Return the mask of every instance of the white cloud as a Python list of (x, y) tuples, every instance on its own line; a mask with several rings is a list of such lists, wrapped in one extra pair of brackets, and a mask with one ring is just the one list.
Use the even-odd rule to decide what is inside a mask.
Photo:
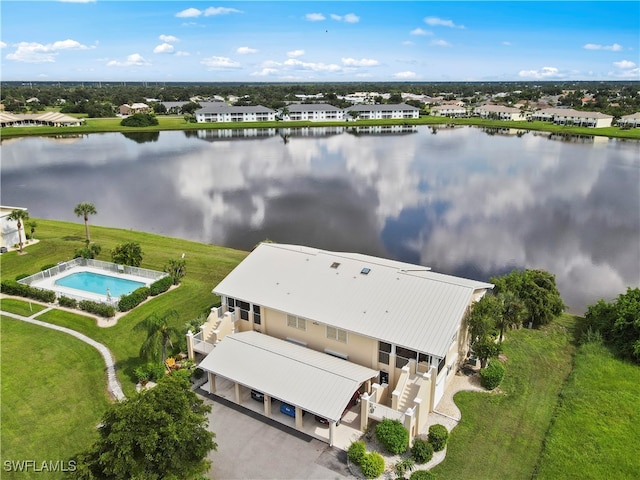
[(154, 48), (153, 53), (173, 53), (174, 49), (174, 46), (168, 43), (164, 43), (159, 45)]
[(263, 68), (262, 70), (255, 72), (251, 73), (251, 76), (266, 76), (278, 73), (278, 70), (273, 68)]
[(167, 35), (161, 34), (159, 37), (160, 40), (166, 43), (174, 43), (179, 41), (180, 40), (176, 37), (171, 35)]
[(347, 23), (358, 23), (360, 19), (358, 16), (352, 13), (351, 13), (344, 15), (344, 21)]
[(624, 69), (628, 69), (633, 68), (637, 65), (634, 62), (626, 60), (623, 60), (618, 62), (614, 62), (613, 65), (619, 68)]
[(432, 46), (445, 47), (451, 47), (452, 45), (448, 42), (444, 40), (440, 39), (441, 40), (434, 40), (430, 42), (431, 47)]
[(152, 64), (145, 59), (139, 54), (135, 53), (128, 56), (124, 62), (122, 62), (115, 60), (109, 61), (106, 65), (110, 67), (113, 66), (117, 67), (136, 66), (147, 66)]
[(188, 8), (188, 9), (181, 11), (176, 14), (176, 17), (181, 18), (188, 18), (197, 17), (201, 15), (202, 13), (201, 11), (195, 8)]
[(298, 57), (304, 55), (305, 51), (301, 49), (297, 49), (299, 50), (294, 50), (287, 52), (287, 56), (293, 58)]
[(315, 22), (316, 21), (323, 21), (327, 18), (321, 13), (309, 13), (305, 15), (305, 18), (309, 21)]
[(226, 57), (215, 56), (211, 56), (203, 59), (200, 63), (206, 66), (211, 70), (224, 69), (230, 69), (239, 68), (240, 64)]
[(640, 80), (640, 68), (635, 68), (631, 69), (614, 72), (609, 72), (609, 75), (621, 79), (631, 79), (636, 81)]
[(185, 51), (178, 51), (174, 54), (177, 56), (190, 56), (190, 53)]
[(242, 13), (242, 11), (234, 8), (220, 7), (209, 7), (204, 11), (204, 15), (206, 16), (210, 16), (223, 15), (234, 13)]
[(374, 59), (368, 59), (364, 58), (360, 59), (348, 58), (342, 58), (342, 63), (347, 66), (353, 66), (362, 67), (373, 66), (380, 65), (378, 61)]
[(522, 70), (517, 74), (521, 77), (529, 77), (537, 79), (552, 78), (562, 78), (563, 76), (556, 67), (544, 67), (539, 70)]
[[(55, 58), (61, 50), (86, 50), (96, 47), (89, 47), (81, 44), (74, 40), (68, 39), (61, 41), (57, 41), (51, 44), (42, 44), (35, 42), (21, 42), (17, 44), (16, 51), (7, 55), (6, 58), (10, 60), (32, 63), (50, 63), (55, 62)], [(4, 43), (3, 48), (7, 45)]]
[(264, 61), (261, 66), (264, 68), (269, 68), (278, 67), (282, 66), (282, 64), (278, 62), (271, 60), (266, 60), (268, 61)]
[(411, 71), (405, 71), (401, 72), (398, 72), (394, 74), (393, 75), (394, 78), (403, 79), (407, 79), (416, 78), (416, 73)]
[(502, 44), (503, 45), (507, 46), (511, 46), (512, 45), (511, 42), (507, 41), (503, 41)]
[(7, 44), (5, 42), (1, 41), (0, 42), (0, 48), (6, 48), (7, 46)]
[(412, 35), (421, 36), (428, 36), (433, 35), (433, 32), (428, 31), (421, 28), (416, 28), (410, 31), (411, 36)]
[(459, 28), (463, 29), (466, 28), (462, 25), (456, 25), (452, 20), (442, 19), (438, 17), (426, 17), (424, 20), (425, 23), (431, 26), (443, 26), (451, 28)]
[(616, 43), (615, 43), (611, 45), (604, 45), (588, 43), (583, 46), (584, 49), (591, 50), (603, 50), (616, 51), (620, 51), (624, 48), (622, 46)]
[(333, 64), (329, 64), (310, 62), (303, 62), (296, 59), (290, 58), (285, 61), (284, 65), (292, 67), (297, 67), (301, 69), (315, 71), (325, 71), (334, 72), (339, 71), (342, 69), (339, 65)]
[(258, 50), (253, 48), (248, 47), (244, 46), (246, 47), (239, 47), (236, 51), (236, 53), (243, 55), (247, 54), (251, 54), (258, 53)]

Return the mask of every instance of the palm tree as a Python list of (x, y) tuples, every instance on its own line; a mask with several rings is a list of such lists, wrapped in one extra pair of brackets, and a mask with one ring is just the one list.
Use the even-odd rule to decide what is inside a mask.
[(506, 291), (498, 293), (497, 297), (500, 304), (500, 312), (497, 321), (497, 326), (500, 330), (500, 334), (499, 338), (501, 343), (503, 341), (504, 331), (508, 328), (517, 328), (517, 325), (521, 324), (525, 313), (525, 307), (523, 302), (517, 295), (510, 291)]
[(147, 317), (133, 328), (136, 332), (142, 330), (147, 332), (147, 337), (140, 349), (140, 355), (143, 359), (158, 362), (161, 360), (164, 365), (167, 357), (167, 345), (173, 346), (173, 339), (180, 335), (179, 329), (170, 325), (171, 320), (178, 319), (178, 313), (174, 310), (170, 310), (161, 316), (154, 314)]
[(33, 241), (35, 238), (34, 233), (35, 235), (35, 230), (37, 227), (37, 223), (35, 220), (31, 220), (26, 223), (26, 225), (30, 228), (30, 232), (31, 238)]
[(18, 209), (14, 209), (7, 218), (10, 220), (17, 222), (17, 227), (18, 233), (20, 254), (23, 252), (23, 238), (20, 231), (23, 226), (23, 222), (25, 222), (29, 219), (29, 215), (26, 210)]
[(92, 203), (82, 202), (75, 207), (74, 212), (77, 216), (84, 216), (86, 238), (86, 242), (89, 243), (90, 241), (89, 231), (88, 224), (88, 216), (97, 214), (97, 211), (95, 207)]

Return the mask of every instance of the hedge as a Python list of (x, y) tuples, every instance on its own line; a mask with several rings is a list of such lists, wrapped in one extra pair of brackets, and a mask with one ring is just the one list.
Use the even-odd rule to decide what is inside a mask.
[(433, 446), (427, 441), (421, 438), (416, 438), (411, 449), (411, 454), (416, 463), (422, 464), (427, 463), (432, 459), (434, 450)]
[(28, 285), (19, 283), (13, 280), (5, 280), (0, 283), (0, 291), (6, 294), (30, 298), (48, 303), (54, 303), (56, 298), (55, 292), (49, 290), (45, 290), (32, 287)]
[(349, 460), (350, 460), (360, 466), (362, 459), (366, 454), (366, 447), (364, 441), (353, 441), (349, 447), (347, 453)]
[(144, 301), (149, 296), (150, 292), (150, 287), (140, 287), (128, 295), (123, 295), (120, 299), (118, 305), (118, 309), (122, 312), (130, 310), (134, 308)]
[(77, 308), (77, 300), (65, 296), (61, 296), (58, 300), (59, 305), (63, 307), (73, 308)]
[(155, 296), (165, 292), (173, 285), (173, 279), (171, 276), (167, 276), (160, 279), (153, 283), (149, 287), (151, 296)]
[(433, 446), (433, 450), (437, 452), (442, 450), (445, 448), (449, 433), (445, 426), (440, 424), (434, 424), (429, 427), (428, 438), (429, 442)]
[(115, 311), (114, 307), (106, 304), (85, 300), (79, 302), (78, 306), (82, 310), (107, 318), (113, 317), (115, 315)]
[(410, 480), (435, 480), (437, 476), (433, 473), (429, 471), (425, 470), (418, 470), (413, 472), (410, 476)]
[(481, 369), (480, 373), (481, 381), (481, 385), (488, 390), (492, 390), (499, 386), (504, 377), (505, 373), (505, 368), (501, 361), (491, 361), (487, 367)]
[(370, 452), (372, 453), (365, 454), (362, 459), (360, 465), (362, 472), (365, 477), (370, 479), (379, 477), (383, 473), (385, 468), (385, 464), (384, 459), (379, 453), (375, 452)]
[(409, 443), (409, 433), (399, 421), (384, 418), (376, 427), (376, 437), (386, 450), (393, 454), (401, 454), (406, 451)]

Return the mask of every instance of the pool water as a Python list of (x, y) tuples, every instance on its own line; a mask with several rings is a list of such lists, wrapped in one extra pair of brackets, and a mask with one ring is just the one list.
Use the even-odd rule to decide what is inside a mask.
[(102, 295), (107, 295), (107, 290), (111, 297), (118, 297), (129, 294), (138, 288), (145, 286), (145, 283), (92, 272), (77, 272), (56, 280), (55, 285), (61, 286)]

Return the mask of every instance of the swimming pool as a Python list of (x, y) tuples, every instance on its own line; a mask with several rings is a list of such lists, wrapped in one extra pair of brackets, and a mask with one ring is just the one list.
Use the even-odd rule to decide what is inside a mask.
[(96, 273), (88, 271), (80, 271), (55, 280), (55, 285), (92, 293), (114, 297), (118, 297), (129, 294), (138, 288), (145, 286), (145, 283), (135, 281), (118, 277)]

